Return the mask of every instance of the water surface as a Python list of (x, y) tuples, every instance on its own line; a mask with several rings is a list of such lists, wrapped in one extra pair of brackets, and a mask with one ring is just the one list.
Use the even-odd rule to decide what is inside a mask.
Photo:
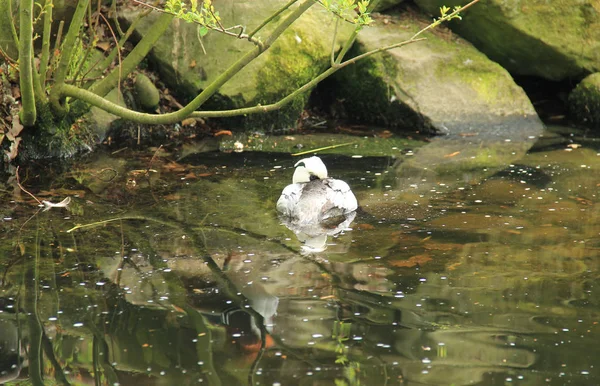
[(27, 379), (33, 384), (208, 385), (506, 385), (592, 385), (600, 383), (600, 274), (599, 146), (597, 140), (547, 135), (521, 142), (474, 145), (463, 142), (433, 142), (419, 148), (397, 146), (380, 155), (350, 149), (322, 156), (332, 176), (348, 181), (361, 205), (352, 222), (338, 229), (325, 228), (320, 235), (299, 234), (283, 226), (273, 207), (282, 189), (290, 182), (296, 157), (272, 152), (206, 152), (184, 156), (167, 152), (123, 152), (93, 155), (65, 171), (47, 167), (20, 170), (21, 184), (40, 199), (55, 201), (72, 196), (70, 207), (39, 211), (34, 200), (11, 182), (2, 189), (2, 268), (0, 302), (0, 378), (17, 383)]

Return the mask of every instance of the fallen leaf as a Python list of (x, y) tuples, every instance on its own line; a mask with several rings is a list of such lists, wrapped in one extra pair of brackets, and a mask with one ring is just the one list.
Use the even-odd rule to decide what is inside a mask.
[(384, 130), (384, 131), (377, 133), (377, 135), (378, 137), (386, 139), (392, 137), (393, 135), (393, 133), (392, 132), (388, 130)]
[(232, 136), (232, 132), (229, 130), (221, 130), (215, 133), (214, 134), (215, 138), (216, 137), (224, 135)]
[(207, 177), (212, 175), (212, 173), (201, 173), (196, 176), (200, 177)]
[(192, 60), (189, 65), (189, 68), (195, 68), (197, 64), (196, 60)]
[(187, 118), (181, 121), (181, 125), (185, 127), (187, 126), (191, 126), (192, 127), (196, 125), (196, 119), (194, 118)]
[(101, 41), (96, 44), (96, 47), (100, 49), (105, 52), (109, 50), (110, 48), (110, 43), (106, 41)]
[(447, 268), (447, 270), (452, 271), (459, 267), (459, 266), (463, 264), (461, 263), (456, 263), (449, 265)]
[(448, 158), (453, 157), (461, 153), (459, 152), (461, 151), (455, 151), (457, 152), (452, 152), (454, 153), (444, 155), (444, 158)]
[(10, 146), (9, 151), (6, 152), (9, 162), (13, 160), (17, 157), (18, 153), (18, 147), (21, 140), (21, 138), (15, 138), (13, 142), (11, 142)]
[(169, 162), (169, 163), (164, 165), (163, 168), (164, 169), (168, 171), (175, 172), (183, 172), (187, 170), (185, 166), (182, 165), (175, 162)]

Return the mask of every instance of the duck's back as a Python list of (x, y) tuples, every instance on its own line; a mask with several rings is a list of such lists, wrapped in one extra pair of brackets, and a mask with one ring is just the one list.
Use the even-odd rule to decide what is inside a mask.
[(341, 180), (329, 179), (320, 179), (305, 183), (300, 183), (288, 185), (284, 190), (277, 204), (277, 210), (284, 215), (298, 220), (305, 223), (318, 222), (328, 218), (337, 216), (354, 211), (357, 207), (357, 201), (348, 184)]

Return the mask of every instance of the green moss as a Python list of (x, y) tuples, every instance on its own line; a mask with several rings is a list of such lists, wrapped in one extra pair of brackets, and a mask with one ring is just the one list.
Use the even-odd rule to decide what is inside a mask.
[[(563, 1), (550, 2), (533, 0), (516, 7), (514, 2), (505, 2), (498, 0), (489, 0), (478, 4), (464, 13), (463, 20), (449, 23), (452, 28), (492, 59), (514, 74), (539, 76), (552, 80), (561, 80), (567, 77), (579, 77), (584, 72), (598, 66), (599, 51), (596, 43), (600, 37), (600, 14), (587, 2)], [(464, 3), (457, 0), (416, 0), (419, 7), (432, 14), (438, 15), (440, 6), (445, 5), (450, 7)], [(576, 41), (587, 42), (584, 44), (572, 44)]]
[(587, 77), (577, 85), (577, 87), (570, 93), (568, 100), (570, 109), (575, 119), (586, 126), (596, 130), (600, 129), (600, 73), (596, 73)]
[(25, 131), (22, 144), (19, 155), (21, 159), (67, 158), (79, 152), (89, 149), (95, 143), (95, 139), (90, 128), (80, 117), (89, 109), (83, 104), (74, 103), (69, 113), (65, 117), (58, 119), (53, 115), (48, 105), (43, 104), (37, 106), (38, 115), (36, 126), (31, 130)]
[[(384, 53), (377, 57), (369, 57), (343, 69), (334, 75), (333, 80), (335, 84), (336, 94), (354, 97), (344, 98), (342, 115), (361, 121), (384, 125), (388, 127), (418, 129), (425, 126), (422, 117), (395, 99), (396, 91), (387, 84), (399, 76), (399, 70), (393, 58)], [(358, 43), (350, 51), (348, 57), (354, 57), (367, 50), (364, 46)]]
[[(323, 54), (328, 51), (321, 43), (312, 37), (305, 38), (301, 31), (289, 31), (280, 38), (270, 50), (268, 59), (256, 74), (256, 95), (260, 96), (251, 101), (250, 105), (275, 103), (304, 85), (313, 79), (326, 69), (327, 58)], [(296, 98), (286, 106), (277, 111), (265, 114), (254, 114), (246, 117), (246, 127), (261, 127), (266, 129), (294, 127), (307, 102), (310, 93), (306, 92)]]

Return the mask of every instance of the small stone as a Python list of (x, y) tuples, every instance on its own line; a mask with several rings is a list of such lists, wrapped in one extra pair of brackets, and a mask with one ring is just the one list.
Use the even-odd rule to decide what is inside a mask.
[(146, 110), (155, 110), (158, 106), (160, 98), (159, 91), (150, 79), (145, 75), (140, 73), (135, 77), (134, 88), (136, 100), (140, 107)]

